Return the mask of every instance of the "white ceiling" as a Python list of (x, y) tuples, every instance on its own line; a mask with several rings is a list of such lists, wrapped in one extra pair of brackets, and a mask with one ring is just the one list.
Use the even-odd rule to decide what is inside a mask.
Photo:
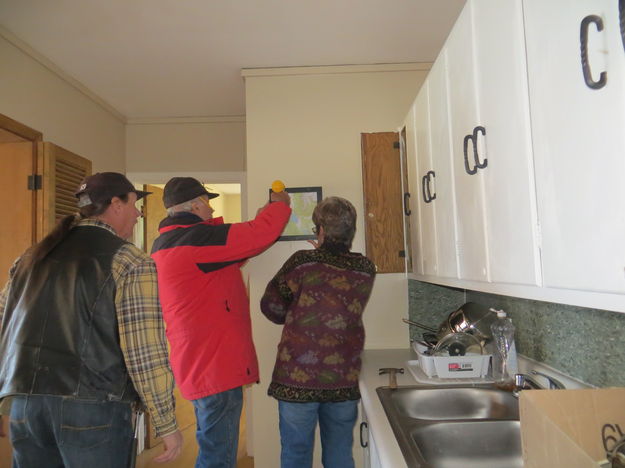
[(0, 26), (39, 53), (129, 119), (138, 118), (235, 116), (245, 115), (245, 96), (241, 69), (301, 66), (427, 62), (434, 61), (465, 0), (0, 0)]

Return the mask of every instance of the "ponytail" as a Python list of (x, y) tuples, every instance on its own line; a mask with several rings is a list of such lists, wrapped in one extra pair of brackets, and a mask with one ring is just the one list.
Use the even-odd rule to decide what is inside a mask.
[[(71, 230), (83, 219), (99, 216), (107, 210), (111, 202), (109, 200), (103, 203), (96, 203), (85, 206), (81, 208), (79, 213), (68, 215), (60, 219), (52, 231), (39, 242), (27, 250), (23, 256), (19, 264), (19, 268), (23, 270), (33, 268), (40, 262), (58, 245), (66, 238)], [(127, 203), (128, 198), (127, 194), (118, 197)]]

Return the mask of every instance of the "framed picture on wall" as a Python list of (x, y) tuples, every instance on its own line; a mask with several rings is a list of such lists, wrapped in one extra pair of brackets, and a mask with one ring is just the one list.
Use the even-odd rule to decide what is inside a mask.
[(291, 205), (292, 213), (290, 219), (278, 241), (287, 241), (316, 239), (316, 235), (313, 232), (314, 224), (312, 220), (312, 214), (317, 204), (322, 198), (322, 187), (318, 186), (316, 187), (289, 187), (284, 190), (289, 193), (291, 200)]

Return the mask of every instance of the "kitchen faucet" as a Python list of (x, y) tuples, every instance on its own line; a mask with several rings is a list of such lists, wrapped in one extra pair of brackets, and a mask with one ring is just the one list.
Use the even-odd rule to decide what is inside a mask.
[(531, 374), (536, 375), (543, 377), (548, 381), (549, 385), (549, 389), (565, 389), (565, 388), (564, 384), (560, 381), (548, 375), (537, 371), (532, 369)]
[[(528, 389), (565, 389), (565, 387), (559, 380), (540, 372), (533, 370), (529, 373), (533, 375), (523, 374), (515, 374), (515, 387), (513, 394), (517, 396), (521, 390)], [(548, 382), (548, 387), (546, 387), (540, 383), (535, 379), (534, 375), (544, 377)]]

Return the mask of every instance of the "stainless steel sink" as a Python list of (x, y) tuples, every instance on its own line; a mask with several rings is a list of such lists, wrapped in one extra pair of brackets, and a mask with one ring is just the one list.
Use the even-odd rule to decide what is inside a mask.
[(511, 393), (502, 391), (489, 386), (456, 387), (420, 386), (407, 386), (394, 389), (379, 387), (377, 391), (404, 456), (409, 467), (440, 468), (494, 468), (523, 467), (522, 461), (518, 401)]
[(428, 420), (473, 419), (519, 419), (518, 400), (510, 393), (488, 388), (446, 388), (431, 389), (402, 388), (397, 391), (389, 392), (388, 397), (397, 410), (412, 418)]

